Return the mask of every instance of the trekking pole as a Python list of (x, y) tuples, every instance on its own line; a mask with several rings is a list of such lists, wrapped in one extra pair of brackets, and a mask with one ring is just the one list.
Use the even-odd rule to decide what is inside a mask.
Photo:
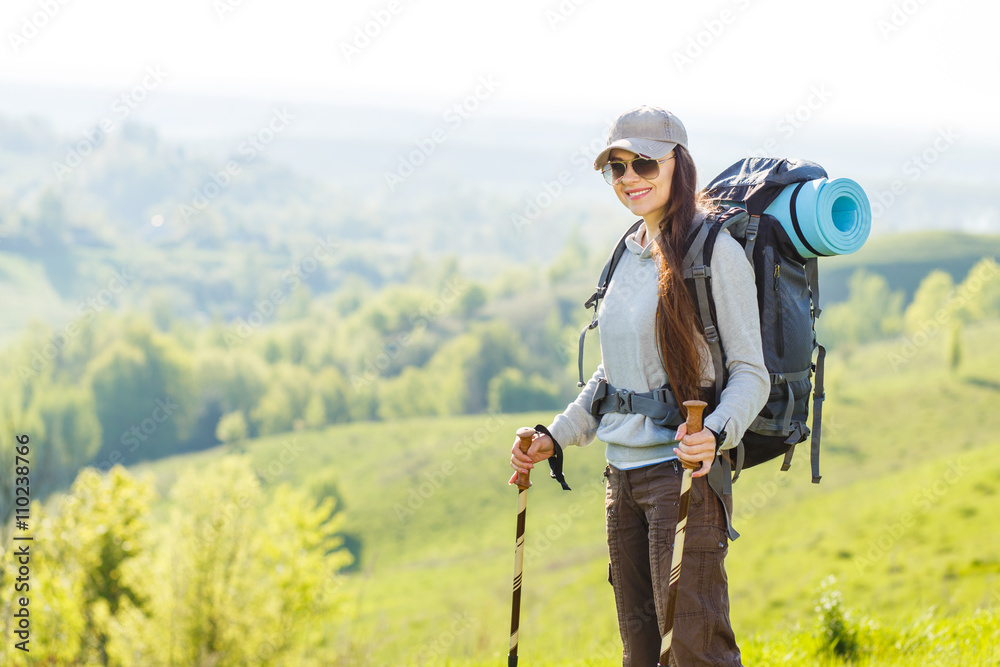
[[(679, 506), (671, 564), (668, 589), (668, 597), (665, 612), (665, 633), (662, 640), (658, 667), (669, 667), (675, 612), (678, 593), (679, 582), (692, 481), (692, 473), (695, 466), (684, 465), (679, 500)], [(707, 405), (704, 401), (691, 400), (683, 403), (687, 410), (687, 434), (695, 434), (703, 429), (702, 414)]]
[[(531, 484), (529, 477), (530, 472), (518, 472), (516, 483), (519, 490), (518, 495), (518, 511), (516, 535), (515, 562), (513, 589), (509, 655), (508, 660), (508, 667), (516, 667), (518, 659), (517, 652), (518, 643), (524, 540), (526, 509), (526, 493)], [(517, 429), (516, 435), (520, 439), (519, 446), (522, 452), (527, 453), (536, 431), (528, 426)]]

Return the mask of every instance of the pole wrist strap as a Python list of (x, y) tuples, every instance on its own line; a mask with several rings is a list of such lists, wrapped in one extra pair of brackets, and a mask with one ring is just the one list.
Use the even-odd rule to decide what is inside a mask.
[(548, 436), (552, 440), (554, 448), (553, 454), (549, 457), (548, 461), (550, 469), (550, 476), (561, 484), (563, 490), (571, 490), (565, 479), (563, 471), (563, 451), (561, 446), (544, 425), (538, 424), (535, 428), (536, 432), (542, 433)]

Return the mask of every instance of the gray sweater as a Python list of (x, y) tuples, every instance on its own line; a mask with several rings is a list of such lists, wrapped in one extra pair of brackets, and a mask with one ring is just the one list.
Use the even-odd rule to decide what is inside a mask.
[[(619, 469), (635, 468), (677, 458), (674, 451), (676, 430), (655, 425), (650, 418), (640, 414), (607, 413), (600, 421), (590, 413), (590, 405), (599, 380), (604, 377), (614, 387), (645, 393), (667, 383), (667, 375), (658, 353), (655, 330), (659, 268), (657, 259), (651, 253), (654, 240), (642, 248), (636, 240), (638, 231), (626, 239), (627, 248), (615, 270), (599, 312), (599, 325), (602, 363), (577, 398), (548, 428), (554, 438), (563, 446), (585, 446), (597, 438), (607, 443), (606, 456), (609, 463)], [(717, 432), (726, 431), (727, 437), (721, 448), (733, 448), (767, 401), (770, 385), (762, 354), (759, 320), (753, 271), (740, 244), (726, 232), (718, 235), (711, 263), (713, 296), (729, 377), (717, 406), (704, 420), (704, 426)], [(708, 344), (701, 338), (702, 385), (711, 387), (715, 375)], [(704, 218), (699, 212), (696, 223)]]

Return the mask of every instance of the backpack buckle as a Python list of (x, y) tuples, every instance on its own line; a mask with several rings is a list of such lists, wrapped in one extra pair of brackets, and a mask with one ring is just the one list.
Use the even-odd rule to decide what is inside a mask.
[(717, 330), (715, 326), (711, 324), (705, 326), (704, 332), (707, 343), (713, 343), (718, 342), (719, 338)]
[(696, 266), (692, 266), (690, 270), (691, 272), (691, 277), (697, 279), (703, 279), (711, 277), (711, 271), (709, 267), (704, 265), (698, 265)]
[(633, 411), (631, 398), (635, 391), (624, 389), (620, 389), (616, 392), (617, 402), (617, 407), (615, 412), (623, 412), (632, 413)]

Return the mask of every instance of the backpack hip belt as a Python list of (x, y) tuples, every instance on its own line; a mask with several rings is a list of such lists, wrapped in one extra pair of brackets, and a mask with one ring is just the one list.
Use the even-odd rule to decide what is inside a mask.
[[(590, 408), (591, 414), (598, 418), (609, 413), (641, 414), (651, 418), (657, 425), (676, 429), (685, 419), (668, 384), (647, 392), (637, 392), (615, 387), (602, 378), (598, 383)], [(698, 398), (706, 401), (711, 406), (715, 403), (712, 388), (703, 387)]]

